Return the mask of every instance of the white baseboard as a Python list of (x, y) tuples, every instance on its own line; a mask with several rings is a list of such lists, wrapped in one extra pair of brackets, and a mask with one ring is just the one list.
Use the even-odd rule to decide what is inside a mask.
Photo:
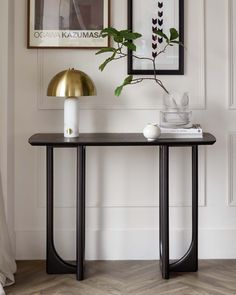
[[(159, 259), (159, 234), (158, 230), (152, 229), (140, 229), (112, 230), (86, 230), (86, 260), (154, 260)], [(236, 229), (199, 229), (199, 259), (236, 259)], [(16, 233), (16, 258), (19, 260), (26, 260), (45, 259), (46, 239), (46, 235), (45, 231), (18, 230)], [(170, 255), (172, 259), (180, 258), (187, 250), (190, 244), (191, 234), (190, 230), (186, 229), (176, 229), (170, 231)], [(75, 257), (75, 232), (71, 230), (55, 231), (55, 242), (57, 250), (62, 257), (67, 260), (73, 260)]]

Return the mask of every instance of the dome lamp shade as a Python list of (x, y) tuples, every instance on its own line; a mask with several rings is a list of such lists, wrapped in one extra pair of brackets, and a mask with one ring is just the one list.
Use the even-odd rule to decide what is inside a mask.
[(88, 96), (96, 96), (96, 88), (94, 83), (90, 77), (82, 71), (76, 70), (73, 68), (71, 69), (65, 70), (55, 75), (50, 82), (48, 86), (47, 92), (47, 96), (52, 97), (61, 97), (65, 98), (64, 107), (64, 137), (69, 138), (79, 137), (78, 116), (78, 98)]

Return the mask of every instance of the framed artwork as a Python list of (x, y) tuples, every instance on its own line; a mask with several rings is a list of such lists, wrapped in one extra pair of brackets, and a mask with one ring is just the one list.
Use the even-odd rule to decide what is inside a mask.
[(102, 29), (109, 26), (109, 12), (110, 0), (28, 0), (28, 48), (97, 48), (106, 47), (110, 44), (108, 38), (101, 38), (101, 32)]
[[(169, 37), (169, 28), (176, 28), (180, 35), (179, 40), (180, 42), (184, 43), (184, 0), (128, 0), (128, 27), (131, 31), (140, 33), (144, 36), (136, 41), (137, 49), (136, 53), (129, 51), (128, 56), (128, 73), (138, 75), (153, 75), (153, 65), (151, 60), (149, 61), (135, 58), (133, 55), (134, 54), (140, 57), (147, 57), (153, 59), (159, 51), (163, 49), (165, 45), (165, 40), (154, 33), (155, 30), (161, 30)], [(184, 47), (182, 46), (176, 45), (172, 47), (168, 47), (165, 53), (160, 55), (156, 59), (157, 74), (162, 75), (184, 75)]]

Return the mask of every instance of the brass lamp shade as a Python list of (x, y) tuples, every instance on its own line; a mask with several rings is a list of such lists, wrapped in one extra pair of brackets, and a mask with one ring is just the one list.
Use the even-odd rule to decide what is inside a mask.
[(71, 98), (75, 98), (83, 96), (95, 96), (96, 94), (96, 88), (93, 82), (89, 76), (83, 72), (78, 70), (72, 69), (68, 69), (70, 70), (66, 70), (59, 73), (54, 77), (52, 79), (49, 84), (48, 88), (47, 93), (48, 96), (59, 97)]

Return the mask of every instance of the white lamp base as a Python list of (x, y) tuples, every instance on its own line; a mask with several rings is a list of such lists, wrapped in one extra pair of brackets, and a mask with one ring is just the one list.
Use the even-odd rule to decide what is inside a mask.
[(78, 99), (74, 98), (66, 98), (64, 104), (64, 137), (68, 138), (72, 138), (79, 137), (78, 117)]

